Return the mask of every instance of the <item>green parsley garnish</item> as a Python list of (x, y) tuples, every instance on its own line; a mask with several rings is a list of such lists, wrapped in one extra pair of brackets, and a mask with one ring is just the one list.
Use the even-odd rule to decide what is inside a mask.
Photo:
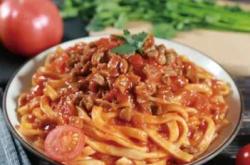
[(128, 30), (124, 30), (124, 34), (122, 36), (118, 36), (116, 37), (120, 38), (124, 40), (124, 43), (121, 45), (112, 49), (112, 52), (120, 54), (131, 54), (137, 52), (135, 51), (142, 52), (142, 47), (148, 35), (147, 33), (143, 32), (137, 34), (131, 35), (131, 34)]

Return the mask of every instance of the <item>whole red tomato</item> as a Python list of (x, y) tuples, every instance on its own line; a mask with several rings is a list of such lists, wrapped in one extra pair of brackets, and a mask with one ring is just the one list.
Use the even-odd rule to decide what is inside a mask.
[(250, 165), (250, 144), (249, 144), (245, 146), (240, 149), (237, 155), (236, 160), (236, 165)]
[(52, 46), (60, 42), (62, 38), (63, 32), (63, 26), (62, 19), (57, 8), (54, 3), (50, 0), (4, 0), (0, 5), (0, 36), (4, 46), (14, 53), (26, 56), (31, 56), (35, 55), (43, 50)]

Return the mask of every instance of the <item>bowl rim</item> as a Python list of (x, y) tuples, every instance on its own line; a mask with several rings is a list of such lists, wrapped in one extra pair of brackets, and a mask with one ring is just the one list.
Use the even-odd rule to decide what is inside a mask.
[[(76, 43), (76, 42), (81, 40), (82, 39), (87, 39), (96, 38), (96, 39), (109, 36), (110, 35), (103, 35), (99, 36), (90, 36), (82, 37), (63, 42), (49, 48), (41, 52), (37, 55), (29, 59), (23, 64), (13, 73), (8, 81), (8, 82), (4, 91), (2, 102), (3, 113), (4, 119), (10, 131), (14, 136), (14, 137), (18, 139), (25, 148), (37, 156), (51, 163), (58, 165), (62, 164), (50, 158), (44, 153), (41, 152), (33, 146), (18, 133), (15, 128), (16, 127), (11, 124), (9, 117), (7, 113), (7, 101), (6, 101), (9, 88), (14, 79), (18, 74), (21, 69), (28, 63), (38, 57), (43, 56), (44, 56), (44, 52), (55, 48), (63, 44)], [(162, 41), (166, 41), (171, 42), (176, 44), (193, 50), (204, 56), (218, 65), (223, 71), (227, 73), (229, 77), (232, 81), (239, 95), (240, 109), (239, 107), (240, 113), (239, 118), (233, 131), (231, 135), (224, 139), (224, 142), (217, 146), (215, 150), (207, 155), (200, 158), (192, 162), (187, 164), (188, 165), (194, 164), (195, 165), (200, 165), (207, 162), (216, 156), (232, 142), (236, 136), (241, 127), (243, 120), (243, 113), (244, 111), (242, 95), (231, 74), (218, 62), (211, 57), (201, 51), (186, 44), (175, 41), (157, 37), (154, 38)]]

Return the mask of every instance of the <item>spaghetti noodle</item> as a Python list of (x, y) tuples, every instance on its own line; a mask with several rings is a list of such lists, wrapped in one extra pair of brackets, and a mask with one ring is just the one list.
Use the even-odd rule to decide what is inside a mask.
[(79, 43), (67, 49), (59, 48), (48, 56), (44, 65), (40, 67), (32, 77), (32, 87), (28, 91), (21, 94), (19, 98), (17, 111), (20, 121), (18, 129), (33, 145), (53, 159), (63, 164), (78, 165), (88, 165), (92, 164), (99, 165), (110, 164), (121, 165), (166, 164), (170, 165), (183, 164), (193, 161), (206, 151), (209, 146), (219, 134), (220, 129), (227, 124), (226, 115), (228, 107), (225, 97), (230, 93), (229, 87), (225, 82), (218, 80), (212, 75), (183, 56), (178, 55), (175, 51), (162, 45), (155, 45), (153, 36), (148, 36), (144, 44), (142, 52), (124, 55), (113, 53), (111, 49), (120, 45), (124, 41), (114, 36), (89, 43)]

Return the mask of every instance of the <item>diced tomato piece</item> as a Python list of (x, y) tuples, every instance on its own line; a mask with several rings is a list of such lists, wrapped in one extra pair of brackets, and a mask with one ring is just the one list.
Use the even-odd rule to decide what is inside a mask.
[(187, 80), (183, 77), (181, 76), (179, 77), (174, 76), (170, 78), (171, 80), (171, 89), (174, 93), (175, 92), (179, 90), (184, 87), (184, 86), (187, 82)]
[(68, 101), (64, 99), (61, 99), (55, 108), (57, 112), (58, 111), (60, 113), (65, 121), (68, 122), (68, 121), (71, 116), (75, 116), (77, 113), (77, 112), (74, 105), (68, 100)]
[(146, 63), (150, 65), (158, 66), (160, 65), (156, 62), (154, 58), (150, 58), (146, 60)]
[(137, 54), (130, 56), (128, 60), (129, 62), (133, 67), (134, 71), (137, 75), (141, 77), (142, 81), (143, 80), (145, 79), (145, 75), (142, 70), (145, 64), (145, 62), (143, 58), (142, 59), (141, 55)]
[(144, 65), (144, 61), (142, 57), (141, 56), (141, 55), (136, 54), (131, 56), (130, 56), (128, 60), (132, 65), (133, 66), (135, 70), (137, 70), (141, 69)]

